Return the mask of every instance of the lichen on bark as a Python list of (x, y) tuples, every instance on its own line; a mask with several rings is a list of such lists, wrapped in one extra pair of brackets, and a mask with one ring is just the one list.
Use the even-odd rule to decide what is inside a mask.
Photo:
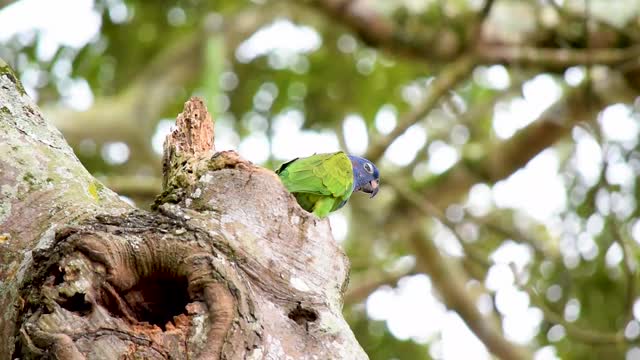
[(4, 60), (0, 59), (0, 76), (4, 76), (15, 84), (16, 89), (20, 92), (21, 95), (26, 95), (26, 92), (22, 84), (21, 84), (12, 68), (7, 64)]

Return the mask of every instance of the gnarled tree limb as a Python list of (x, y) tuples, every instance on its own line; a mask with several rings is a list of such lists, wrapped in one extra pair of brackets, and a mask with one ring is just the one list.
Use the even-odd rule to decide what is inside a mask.
[(328, 223), (301, 209), (273, 172), (252, 165), (233, 152), (214, 153), (212, 123), (202, 100), (189, 100), (166, 147), (165, 190), (156, 203), (157, 212), (148, 212), (131, 208), (93, 178), (81, 166), (56, 129), (45, 122), (36, 106), (27, 98), (12, 72), (2, 63), (0, 77), (0, 150), (7, 155), (0, 160), (0, 284), (2, 313), (0, 317), (0, 358), (56, 357), (62, 359), (138, 357), (152, 359), (185, 359), (290, 358), (307, 359), (321, 357), (365, 360), (366, 356), (340, 313), (348, 270), (348, 261), (332, 237)]
[[(557, 70), (577, 65), (598, 64), (615, 66), (637, 58), (640, 50), (637, 46), (626, 48), (616, 48), (617, 41), (610, 41), (611, 48), (572, 49), (547, 47), (538, 47), (533, 43), (502, 44), (488, 37), (485, 32), (470, 28), (471, 33), (465, 40), (462, 36), (444, 39), (438, 36), (425, 36), (429, 31), (408, 33), (401, 27), (372, 8), (366, 1), (350, 0), (312, 0), (308, 3), (331, 18), (340, 22), (356, 34), (366, 45), (387, 50), (393, 54), (436, 63), (443, 63), (459, 58), (464, 51), (472, 50), (479, 63), (493, 64), (497, 62), (512, 63), (550, 70)], [(489, 0), (479, 13), (479, 19), (487, 16), (493, 2)], [(537, 39), (539, 43), (549, 42), (562, 43), (552, 39)], [(597, 37), (597, 33), (590, 36)]]

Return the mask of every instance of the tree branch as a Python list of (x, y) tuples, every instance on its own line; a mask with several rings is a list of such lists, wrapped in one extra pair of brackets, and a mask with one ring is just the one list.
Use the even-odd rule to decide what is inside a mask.
[[(601, 107), (597, 96), (587, 94), (583, 86), (572, 90), (541, 115), (537, 120), (521, 130), (512, 137), (489, 148), (485, 155), (475, 159), (463, 159), (446, 172), (421, 184), (417, 184), (425, 198), (429, 199), (433, 204), (442, 209), (466, 193), (473, 184), (480, 182), (494, 183), (507, 177), (525, 164), (542, 151), (570, 132), (575, 124), (593, 119)], [(585, 108), (584, 103), (597, 103), (592, 106)], [(402, 207), (399, 202), (395, 205)]]
[(387, 136), (380, 138), (371, 145), (366, 153), (365, 157), (375, 162), (380, 159), (388, 147), (395, 140), (404, 133), (407, 129), (421, 120), (434, 109), (444, 95), (446, 95), (457, 84), (466, 78), (473, 69), (476, 63), (475, 59), (471, 56), (466, 55), (461, 57), (449, 66), (444, 69), (440, 73), (427, 88), (427, 93), (423, 100), (401, 118), (396, 126)]
[(57, 129), (47, 123), (25, 93), (14, 73), (0, 62), (0, 154), (0, 195), (0, 358), (33, 358), (48, 355), (71, 359), (94, 358), (109, 352), (114, 357), (164, 358), (302, 358), (313, 355), (344, 359), (367, 359), (341, 314), (342, 299), (348, 272), (348, 260), (331, 235), (330, 224), (303, 210), (272, 171), (254, 166), (231, 152), (213, 153), (211, 121), (202, 101), (190, 100), (177, 125), (181, 128), (170, 136), (167, 144), (168, 186), (156, 213), (133, 209), (86, 173)]
[(192, 82), (198, 75), (202, 64), (204, 37), (204, 33), (197, 33), (176, 45), (166, 49), (131, 83), (127, 89), (113, 96), (97, 98), (94, 104), (88, 111), (80, 112), (58, 106), (43, 109), (45, 114), (51, 119), (56, 127), (62, 131), (69, 142), (75, 144), (85, 138), (97, 138), (100, 142), (115, 141), (124, 141), (134, 149), (133, 155), (148, 163), (157, 158), (149, 145), (150, 137), (157, 122), (175, 96), (175, 92), (187, 83)]
[[(594, 344), (613, 344), (625, 342), (623, 332), (611, 333), (605, 333), (584, 328), (569, 322), (549, 308), (532, 287), (522, 283), (516, 269), (511, 265), (511, 270), (514, 274), (518, 288), (528, 293), (533, 303), (544, 312), (545, 320), (562, 325), (570, 336), (583, 342)], [(465, 255), (486, 269), (493, 265), (492, 261), (477, 254), (465, 244), (456, 230), (455, 224), (451, 223), (441, 211), (429, 203), (417, 200), (416, 196), (405, 186), (392, 181), (390, 183), (399, 195), (412, 204), (422, 215), (435, 218), (443, 224), (458, 240), (464, 249)], [(505, 344), (495, 338), (496, 334), (487, 333), (487, 329), (473, 325), (479, 315), (473, 313), (475, 306), (470, 300), (456, 299), (452, 304), (447, 301), (447, 305), (455, 309), (454, 304), (461, 308), (463, 312), (456, 310), (474, 332), (493, 353), (503, 358), (512, 358), (505, 354), (501, 355), (496, 351), (509, 351), (503, 348), (511, 343)], [(442, 268), (446, 265), (442, 259), (438, 259), (435, 255), (440, 256), (438, 250), (431, 241), (414, 238), (413, 243), (422, 264), (442, 263)], [(441, 292), (438, 280), (434, 279), (433, 268), (429, 272), (432, 276), (432, 280)], [(446, 289), (451, 292), (450, 297), (455, 298), (462, 296), (456, 293), (455, 289)], [(449, 279), (449, 281), (465, 285), (466, 281)], [(451, 274), (452, 269), (441, 270), (441, 274)], [(467, 309), (468, 306), (473, 306), (473, 309)], [(440, 272), (436, 272), (436, 276), (440, 276)], [(499, 349), (494, 351), (493, 347)], [(443, 296), (446, 300), (448, 296)]]
[[(512, 79), (512, 83), (508, 88), (501, 92), (497, 92), (489, 99), (485, 100), (480, 103), (476, 104), (465, 112), (456, 116), (456, 124), (467, 126), (472, 129), (470, 132), (473, 133), (473, 126), (478, 124), (478, 119), (487, 117), (492, 115), (496, 104), (500, 101), (512, 96), (517, 93), (520, 93), (522, 85), (526, 80), (525, 78)], [(416, 156), (409, 165), (405, 167), (407, 174), (411, 173), (419, 163), (427, 160), (427, 150), (433, 140), (437, 139), (442, 140), (450, 135), (451, 128), (449, 128), (444, 131), (434, 134), (430, 132), (428, 141), (426, 141), (423, 147), (418, 150)]]
[(628, 28), (624, 29), (621, 29), (606, 22), (592, 16), (587, 16), (590, 14), (584, 14), (586, 16), (573, 12), (569, 9), (564, 7), (552, 0), (545, 0), (546, 3), (555, 10), (558, 15), (564, 20), (583, 23), (586, 27), (587, 22), (591, 22), (608, 31), (634, 39), (637, 39), (638, 32), (633, 29)]
[[(492, 64), (498, 62), (515, 63), (521, 65), (553, 70), (591, 63), (614, 66), (637, 58), (640, 53), (640, 48), (636, 46), (619, 49), (614, 47), (616, 42), (612, 41), (612, 48), (584, 49), (539, 48), (526, 43), (507, 45), (496, 44), (494, 40), (490, 39), (481, 31), (476, 31), (474, 35), (463, 41), (451, 41), (443, 45), (441, 37), (426, 37), (413, 33), (409, 34), (397, 25), (374, 10), (364, 1), (342, 0), (311, 0), (309, 3), (332, 19), (341, 23), (354, 32), (367, 45), (387, 50), (394, 54), (432, 62), (441, 63), (457, 59), (465, 48), (473, 49), (479, 63)], [(494, 0), (488, 0), (478, 16), (488, 15)], [(541, 44), (544, 39), (537, 39)]]
[(478, 310), (474, 302), (470, 299), (464, 286), (467, 282), (461, 270), (457, 270), (445, 261), (432, 241), (419, 233), (414, 233), (411, 237), (411, 241), (416, 251), (417, 258), (421, 264), (428, 272), (434, 285), (438, 290), (447, 306), (457, 312), (469, 327), (487, 347), (489, 351), (502, 359), (528, 359), (532, 357), (526, 350), (507, 341), (500, 333)]
[(15, 2), (15, 0), (0, 0), (0, 10), (1, 10), (5, 7)]
[[(371, 276), (362, 276), (368, 280), (360, 283), (352, 283), (344, 296), (344, 304), (349, 305), (359, 303), (365, 300), (372, 292), (381, 287), (386, 285), (395, 286), (401, 278), (417, 273), (415, 265), (413, 267), (397, 273), (379, 274)], [(370, 278), (374, 277), (374, 279)]]
[[(43, 111), (63, 133), (68, 141), (73, 145), (84, 139), (94, 139), (99, 142), (118, 141), (126, 142), (132, 149), (131, 156), (139, 161), (135, 163), (155, 164), (159, 157), (151, 150), (150, 139), (156, 125), (181, 89), (197, 80), (202, 71), (205, 59), (204, 52), (209, 36), (223, 36), (218, 29), (205, 29), (189, 35), (158, 53), (137, 77), (133, 79), (127, 88), (112, 96), (98, 97), (91, 108), (83, 112), (78, 112), (58, 105), (43, 108)], [(251, 33), (278, 14), (282, 13), (282, 6), (252, 7), (226, 20), (223, 30), (227, 51), (231, 51)], [(219, 54), (223, 57), (229, 54)]]
[(487, 17), (490, 13), (491, 11), (491, 9), (495, 1), (493, 0), (485, 0), (485, 2), (479, 14), (480, 18), (483, 19)]
[(326, 15), (330, 19), (338, 21), (353, 31), (363, 42), (372, 47), (383, 48), (394, 54), (419, 59), (436, 59), (445, 61), (458, 56), (463, 48), (457, 41), (448, 41), (447, 43), (433, 44), (443, 39), (434, 37), (430, 39), (422, 39), (413, 34), (406, 33), (392, 22), (377, 13), (368, 6), (368, 2), (355, 0), (312, 0), (307, 3)]
[[(473, 301), (467, 294), (467, 290), (463, 287), (468, 281), (462, 269), (457, 268), (445, 260), (431, 240), (424, 236), (420, 230), (414, 232), (410, 236), (419, 264), (427, 270), (434, 285), (438, 290), (447, 306), (457, 312), (469, 327), (491, 352), (502, 359), (527, 359), (532, 357), (525, 348), (518, 347), (505, 339), (497, 328), (492, 326), (490, 321), (481, 315)], [(436, 218), (451, 231), (454, 236), (458, 237), (454, 224), (450, 223), (441, 211), (428, 202), (421, 201), (408, 187), (398, 183), (394, 180), (388, 180), (398, 195), (411, 204), (414, 209), (424, 216)], [(415, 211), (410, 217), (415, 221), (420, 221)], [(460, 245), (465, 246), (464, 241), (459, 238)], [(486, 259), (476, 259), (485, 264)], [(474, 255), (465, 251), (469, 257)]]
[(569, 336), (584, 343), (595, 345), (611, 345), (620, 344), (625, 342), (624, 331), (619, 331), (615, 333), (606, 333), (585, 328), (584, 326), (566, 321), (563, 316), (559, 315), (546, 305), (544, 300), (533, 287), (521, 282), (520, 276), (512, 265), (511, 269), (514, 274), (518, 288), (526, 292), (534, 305), (542, 310), (545, 319), (550, 322), (563, 326)]
[(512, 46), (481, 44), (476, 49), (478, 58), (481, 62), (490, 64), (501, 63), (536, 66), (551, 70), (556, 70), (578, 65), (599, 64), (613, 66), (622, 64), (637, 58), (640, 54), (640, 46), (635, 46), (623, 48), (584, 49), (583, 50), (556, 48), (545, 48), (526, 46)]
[(622, 268), (626, 278), (627, 286), (627, 300), (626, 298), (627, 315), (625, 319), (625, 324), (632, 320), (634, 316), (633, 311), (634, 304), (636, 300), (638, 291), (636, 283), (638, 274), (636, 273), (637, 263), (633, 255), (633, 251), (630, 244), (632, 244), (633, 240), (629, 238), (624, 225), (616, 221), (615, 216), (611, 216), (612, 226), (614, 240), (621, 248), (623, 257), (622, 260)]

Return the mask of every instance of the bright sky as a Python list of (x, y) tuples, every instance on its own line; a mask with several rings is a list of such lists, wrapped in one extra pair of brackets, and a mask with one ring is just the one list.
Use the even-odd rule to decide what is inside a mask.
[[(430, 355), (437, 359), (490, 359), (487, 351), (456, 314), (447, 310), (434, 294), (429, 277), (416, 275), (401, 280), (397, 288), (383, 287), (374, 292), (366, 301), (367, 314), (373, 319), (385, 321), (391, 332), (400, 339), (431, 342)], [(558, 174), (560, 160), (555, 150), (549, 149), (540, 154), (515, 174), (491, 187), (483, 184), (474, 185), (464, 209), (479, 217), (494, 208), (514, 208), (560, 233), (569, 225), (560, 223), (557, 214), (567, 206), (564, 181)], [(49, 60), (59, 46), (82, 47), (97, 36), (101, 25), (98, 13), (93, 10), (93, 0), (22, 0), (0, 11), (0, 43), (15, 34), (28, 39), (31, 30), (37, 29), (43, 37), (37, 52), (40, 58)], [(542, 319), (541, 311), (531, 307), (528, 296), (514, 287), (514, 278), (508, 264), (513, 262), (523, 270), (531, 259), (531, 250), (508, 240), (491, 256), (495, 263), (485, 281), (486, 287), (496, 292), (496, 310), (485, 297), (478, 302), (478, 308), (485, 313), (494, 310), (503, 315), (505, 335), (515, 342), (525, 344), (535, 336)], [(318, 49), (322, 44), (323, 38), (312, 27), (295, 25), (284, 18), (260, 30), (240, 45), (235, 54), (239, 61), (248, 62), (260, 56), (268, 56), (272, 67), (304, 71), (305, 55)], [(496, 137), (506, 139), (531, 122), (563, 93), (561, 88), (551, 75), (540, 75), (524, 84), (523, 96), (497, 103), (493, 126)], [(273, 118), (273, 155), (281, 160), (339, 149), (338, 139), (332, 131), (303, 130), (304, 114), (291, 108)], [(252, 134), (241, 140), (233, 129), (233, 118), (227, 113), (216, 121), (217, 148), (238, 150), (243, 156), (257, 163), (265, 162), (270, 147), (265, 118), (257, 113), (246, 115)], [(626, 147), (635, 145), (640, 129), (629, 107), (619, 104), (608, 107), (601, 115), (600, 122), (605, 138)], [(587, 131), (576, 128), (572, 134), (577, 144), (573, 162), (586, 184), (595, 182), (602, 166), (603, 150)], [(621, 249), (598, 249), (592, 237), (602, 226), (602, 218), (589, 219), (591, 230), (560, 241), (568, 264), (579, 260), (578, 254), (587, 259), (600, 251), (607, 251), (607, 261), (615, 266), (621, 259)], [(460, 159), (459, 146), (466, 142), (468, 131), (462, 126), (456, 130), (451, 142), (433, 141), (427, 148), (429, 159), (422, 171), (433, 174), (443, 173)], [(384, 164), (402, 166), (410, 163), (430, 137), (422, 123), (411, 127), (389, 147), (383, 159)], [(362, 155), (369, 141), (364, 119), (355, 113), (345, 117), (343, 124), (348, 151)], [(94, 102), (91, 90), (84, 79), (69, 79), (64, 104), (79, 110), (87, 109)], [(505, 67), (496, 65), (474, 71), (474, 80), (490, 88), (505, 89), (511, 82)], [(266, 83), (255, 96), (254, 106), (268, 108), (277, 96), (297, 96), (307, 91), (301, 83), (293, 89), (279, 89), (273, 84)], [(375, 128), (382, 133), (388, 133), (396, 126), (398, 113), (392, 105), (382, 104), (375, 118)], [(609, 180), (625, 186), (632, 184), (633, 170), (622, 159), (611, 166), (607, 174)], [(128, 161), (129, 149), (125, 143), (108, 143), (100, 150), (108, 161), (116, 164)], [(460, 254), (460, 245), (441, 226), (433, 236), (441, 248), (455, 256)], [(342, 242), (348, 234), (348, 223), (344, 210), (330, 216), (335, 237)], [(161, 120), (153, 139), (154, 150), (161, 152), (164, 135), (170, 131), (173, 119)], [(27, 70), (22, 79), (30, 94), (37, 98), (35, 87), (38, 69)], [(343, 35), (338, 42), (338, 48), (345, 52), (354, 52), (358, 45), (350, 35)], [(119, 0), (113, 0), (109, 11), (114, 20), (126, 18), (126, 9)], [(565, 75), (567, 83), (575, 85), (584, 77), (584, 69), (572, 68)], [(420, 85), (412, 84), (405, 89), (406, 100), (411, 102), (425, 90)], [(554, 347), (546, 347), (536, 352), (536, 360), (557, 359)], [(358, 71), (368, 72), (377, 59), (370, 55), (358, 64)], [(223, 87), (237, 87), (237, 77), (230, 71), (225, 73)], [(546, 335), (554, 342), (564, 337), (564, 329), (555, 327)], [(580, 304), (573, 303), (564, 315), (576, 319)], [(550, 288), (549, 299), (559, 298), (562, 288)], [(604, 194), (601, 211), (609, 211), (611, 200)], [(59, 75), (68, 77), (70, 65), (60, 64)], [(634, 238), (640, 242), (640, 223), (633, 228)], [(636, 321), (629, 331), (640, 333), (640, 327)], [(174, 21), (180, 21), (180, 13), (168, 14)], [(624, 204), (610, 211), (625, 211)]]

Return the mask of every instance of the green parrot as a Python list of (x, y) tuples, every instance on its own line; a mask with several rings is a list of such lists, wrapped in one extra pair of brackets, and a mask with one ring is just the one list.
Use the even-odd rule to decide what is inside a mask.
[(379, 172), (375, 165), (368, 160), (360, 157), (348, 155), (340, 150), (334, 153), (316, 154), (303, 158), (297, 158), (284, 163), (276, 171), (285, 187), (293, 194), (301, 207), (320, 218), (324, 218), (331, 212), (341, 208), (347, 201), (354, 191), (362, 191), (368, 193), (373, 197), (377, 194), (379, 182)]

